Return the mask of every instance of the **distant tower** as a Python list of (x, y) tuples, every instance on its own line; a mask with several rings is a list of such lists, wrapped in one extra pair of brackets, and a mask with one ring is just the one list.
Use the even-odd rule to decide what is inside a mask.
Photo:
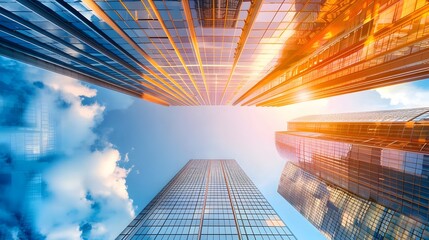
[(185, 166), (161, 191), (124, 230), (116, 239), (172, 239), (243, 240), (260, 239), (296, 239), (270, 205), (240, 167), (235, 160), (190, 160)]
[(330, 239), (429, 239), (429, 108), (310, 116), (296, 119), (288, 123), (288, 132), (276, 132), (276, 145), (281, 155), (290, 162), (285, 166), (279, 186), (278, 192)]

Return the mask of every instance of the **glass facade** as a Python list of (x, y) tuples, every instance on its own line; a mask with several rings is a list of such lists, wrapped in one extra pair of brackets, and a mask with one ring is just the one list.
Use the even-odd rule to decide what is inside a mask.
[(190, 160), (179, 172), (123, 231), (116, 239), (170, 239), (237, 240), (274, 239), (296, 239), (256, 187), (239, 166), (235, 160)]
[(388, 85), (428, 78), (427, 73), (419, 72), (428, 66), (425, 60), (428, 56), (429, 42), (429, 2), (425, 0), (385, 0), (349, 1), (326, 1), (333, 9), (345, 10), (327, 14), (314, 12), (317, 17), (336, 18), (333, 22), (320, 26), (322, 30), (316, 31), (308, 38), (304, 38), (301, 45), (292, 49), (299, 52), (286, 55), (279, 64), (254, 87), (244, 94), (236, 104), (267, 106), (281, 106), (299, 102), (376, 88)]
[[(318, 115), (310, 115), (297, 118), (292, 121), (288, 123), (288, 131), (299, 131), (302, 124), (307, 124), (302, 128), (308, 129), (312, 128), (318, 131), (327, 131), (322, 129), (327, 126), (320, 123), (325, 123), (334, 122), (338, 124), (346, 123), (350, 124), (353, 123), (357, 123), (362, 125), (364, 123), (373, 123), (382, 122), (386, 123), (390, 122), (391, 124), (395, 123), (412, 122), (420, 122), (429, 120), (429, 108), (414, 108), (408, 109), (391, 110), (367, 112), (364, 113), (360, 112), (336, 114)], [(371, 134), (370, 129), (365, 129), (367, 134)], [(310, 125), (310, 123), (315, 123), (315, 125)], [(363, 129), (358, 129), (362, 132)], [(375, 125), (372, 127), (376, 127)], [(356, 131), (354, 134), (356, 135)], [(345, 129), (341, 130), (344, 131)]]
[(369, 200), (364, 199), (346, 191), (341, 188), (326, 182), (292, 163), (287, 163), (283, 171), (279, 185), (278, 192), (305, 217), (317, 228), (318, 228), (327, 239), (337, 239), (339, 240), (348, 239), (429, 239), (429, 225), (417, 221), (394, 210)]
[[(138, 97), (166, 105), (219, 105), (230, 104), (272, 70), (282, 56), (283, 47), (298, 43), (311, 34), (321, 29), (321, 24), (313, 24), (319, 18), (313, 17), (314, 13), (326, 15), (345, 11), (346, 7), (339, 8), (317, 1), (304, 5), (282, 0), (251, 1), (245, 0), (219, 0), (215, 1), (199, 0), (168, 1), (148, 0), (139, 1), (131, 0), (110, 1), (92, 0), (75, 1), (67, 0), (56, 1), (0, 0), (0, 54)], [(332, 22), (332, 18), (324, 18), (324, 22)], [(297, 25), (302, 25), (297, 31)]]
[(0, 0), (0, 54), (18, 60), (108, 88), (164, 105), (223, 105), (232, 104), (277, 106), (302, 101), (300, 95), (305, 94), (311, 99), (324, 97), (425, 78), (428, 58), (429, 6), (427, 0), (381, 0), (359, 1), (355, 0), (305, 1), (273, 0), (258, 1), (242, 0), (185, 0), (179, 1), (157, 0), (80, 0), (45, 0), (41, 1), (23, 0)]
[[(296, 119), (288, 123), (288, 131), (276, 133), (276, 145), (280, 154), (302, 170), (327, 184), (363, 199), (383, 206), (395, 212), (404, 217), (410, 218), (419, 223), (427, 225), (429, 221), (429, 153), (429, 130), (428, 107), (419, 109), (413, 109), (358, 113), (350, 113), (330, 115), (308, 116)], [(318, 211), (325, 211), (321, 207)]]
[(36, 217), (34, 209), (38, 207), (46, 193), (45, 184), (42, 178), (42, 173), (58, 153), (60, 139), (59, 132), (55, 130), (58, 124), (51, 110), (51, 99), (35, 96), (33, 86), (20, 82), (7, 82), (10, 78), (6, 77), (6, 82), (0, 81), (0, 193), (0, 209), (3, 214), (0, 218), (3, 226), (0, 230), (0, 239), (14, 239), (12, 228), (17, 228), (16, 233), (24, 231), (25, 235), (20, 235), (16, 238), (43, 239), (35, 230), (34, 226)]

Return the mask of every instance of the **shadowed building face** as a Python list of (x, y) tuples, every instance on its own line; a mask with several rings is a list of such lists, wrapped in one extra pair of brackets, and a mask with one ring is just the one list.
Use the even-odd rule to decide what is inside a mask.
[(278, 106), (378, 87), (428, 77), (427, 69), (428, 3), (424, 0), (389, 1), (385, 0), (347, 0), (297, 1), (275, 0), (258, 1), (238, 0), (199, 0), (165, 1), (151, 0), (133, 1), (129, 0), (113, 1), (86, 0), (80, 1), (32, 1), (28, 0), (0, 1), (0, 54), (12, 58), (153, 102), (166, 105), (223, 105), (238, 104), (247, 105)]
[(321, 179), (314, 175), (291, 163), (287, 163), (283, 171), (279, 185), (278, 192), (320, 231), (327, 239), (428, 239), (429, 235), (429, 227), (427, 222), (422, 223), (411, 218), (393, 209), (384, 206), (373, 201), (362, 198), (328, 182)]
[[(363, 230), (344, 229), (345, 233), (339, 234), (342, 230), (331, 227), (323, 228), (321, 212), (330, 211), (330, 201), (338, 201), (331, 199), (334, 192), (339, 191), (341, 196), (346, 196), (360, 203), (383, 207), (387, 211), (406, 222), (398, 225), (396, 220), (386, 224), (394, 228), (404, 225), (403, 232), (396, 230), (389, 230), (381, 227), (386, 219), (377, 220), (375, 224), (381, 224), (380, 229), (368, 233), (374, 237), (381, 236), (392, 236), (396, 239), (406, 238), (425, 239), (429, 236), (428, 228), (429, 216), (428, 204), (429, 200), (429, 150), (428, 146), (429, 138), (429, 108), (412, 109), (358, 113), (310, 116), (296, 119), (288, 123), (288, 132), (276, 132), (276, 144), (281, 155), (291, 162), (285, 168), (279, 188), (279, 192), (304, 215), (312, 221), (314, 225), (334, 239), (343, 239), (339, 236), (350, 236), (350, 239), (363, 239), (357, 234)], [(314, 190), (314, 194), (321, 194), (317, 188), (312, 189), (302, 189), (302, 195), (291, 190), (286, 182), (294, 183), (294, 172), (298, 172), (303, 186), (307, 179), (318, 182), (325, 190), (326, 200), (319, 205), (312, 205), (311, 202), (322, 198), (308, 194)], [(329, 219), (336, 224), (346, 217), (349, 205), (333, 204), (339, 209), (335, 216), (339, 219)], [(366, 216), (354, 217), (358, 228), (367, 228), (366, 224), (359, 219)], [(308, 204), (301, 205), (296, 199), (300, 197), (307, 200)], [(314, 211), (321, 219), (316, 220), (316, 215), (310, 215)], [(368, 210), (367, 214), (371, 214), (372, 210)], [(303, 205), (311, 207), (312, 211)], [(325, 218), (330, 218), (329, 213)], [(424, 233), (421, 229), (426, 229)]]

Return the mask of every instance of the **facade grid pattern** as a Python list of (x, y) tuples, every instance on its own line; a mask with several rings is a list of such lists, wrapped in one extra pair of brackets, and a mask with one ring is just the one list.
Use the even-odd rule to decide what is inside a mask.
[(424, 239), (429, 239), (429, 225), (417, 221), (398, 212), (371, 201), (361, 198), (323, 180), (297, 166), (292, 163), (287, 163), (284, 168), (278, 189), (278, 192), (288, 201), (329, 239)]
[(296, 239), (293, 235), (255, 186), (235, 161), (231, 160), (191, 160), (185, 166), (120, 234), (117, 239), (170, 239), (239, 240), (274, 239)]
[[(413, 219), (400, 223), (413, 229), (413, 224), (427, 226), (429, 221), (429, 123), (427, 115), (429, 108), (397, 110), (359, 113), (347, 113), (331, 115), (307, 116), (288, 122), (288, 131), (276, 133), (276, 143), (279, 153), (297, 167), (328, 185), (376, 205), (385, 208), (386, 216), (399, 223), (404, 219)], [(321, 230), (322, 224), (316, 221), (317, 217), (306, 212), (305, 216), (313, 219), (313, 223)], [(312, 209), (308, 211), (326, 211), (327, 204)], [(392, 236), (396, 239), (401, 239), (406, 236), (395, 232)], [(333, 234), (334, 229), (325, 229), (329, 234)], [(344, 216), (336, 220), (344, 223)], [(418, 235), (417, 239), (422, 239), (422, 235)], [(379, 219), (384, 222), (384, 217)]]
[(416, 74), (415, 70), (424, 68), (428, 65), (424, 61), (428, 54), (429, 17), (428, 13), (429, 3), (424, 0), (402, 0), (398, 1), (380, 0), (370, 1), (341, 1), (348, 6), (347, 10), (338, 14), (335, 21), (299, 49), (303, 50), (301, 54), (292, 54), (284, 59), (274, 70), (240, 98), (242, 105), (273, 106), (281, 106), (304, 101), (310, 99), (316, 99), (375, 88), (388, 85), (427, 78), (427, 74), (423, 72)]
[[(25, 234), (18, 236), (27, 239), (42, 239), (41, 235), (35, 229), (36, 209), (46, 195), (46, 184), (43, 179), (43, 173), (49, 164), (53, 164), (57, 156), (61, 141), (61, 137), (58, 129), (58, 121), (52, 112), (50, 101), (49, 97), (38, 96), (36, 91), (25, 83), (16, 82), (16, 75), (5, 77), (4, 82), (0, 81), (0, 130), (0, 192), (0, 202), (5, 209), (19, 216), (20, 221), (17, 227), (17, 232), (25, 231)], [(0, 239), (12, 239), (16, 236), (6, 228), (1, 228), (0, 233)], [(33, 96), (30, 99), (27, 95)]]
[(0, 55), (11, 58), (136, 97), (164, 105), (235, 105), (280, 106), (311, 99), (315, 99), (427, 78), (429, 51), (429, 5), (427, 0), (361, 0), (299, 1), (277, 0), (254, 1), (244, 0), (186, 0), (180, 1), (160, 0), (83, 0), (79, 1), (67, 0), (0, 0)]

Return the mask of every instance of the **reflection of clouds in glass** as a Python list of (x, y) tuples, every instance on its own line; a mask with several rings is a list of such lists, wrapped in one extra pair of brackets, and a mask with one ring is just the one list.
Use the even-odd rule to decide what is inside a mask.
[[(128, 195), (126, 183), (126, 178), (130, 170), (118, 166), (121, 157), (119, 152), (107, 141), (100, 143), (98, 135), (92, 131), (102, 119), (104, 107), (95, 102), (84, 104), (82, 99), (94, 97), (97, 92), (72, 79), (48, 74), (39, 70), (35, 74), (35, 70), (17, 62), (0, 58), (0, 69), (5, 75), (0, 82), (0, 111), (2, 118), (0, 122), (0, 189), (3, 193), (0, 197), (0, 236), (4, 236), (8, 239), (39, 239), (42, 235), (48, 238), (57, 238), (78, 239), (82, 237), (93, 239), (113, 239), (123, 228), (134, 215), (134, 209)], [(97, 151), (92, 147), (97, 143)]]
[(282, 220), (278, 219), (267, 219), (266, 221), (265, 219), (266, 226), (273, 227), (273, 226), (284, 227), (285, 225)]
[[(317, 179), (310, 177), (291, 163), (287, 163), (283, 171), (279, 186), (279, 193), (284, 196), (289, 196), (288, 201), (299, 211), (305, 216), (308, 217), (311, 222), (317, 226), (323, 225), (324, 217), (323, 212), (320, 210), (325, 208), (328, 204), (330, 194), (325, 184)], [(306, 196), (306, 198), (302, 200), (302, 196)]]
[(392, 149), (383, 149), (381, 153), (381, 165), (394, 169), (402, 171), (415, 175), (421, 175), (423, 170), (423, 160), (425, 155), (416, 153), (403, 151)]
[[(312, 223), (329, 239), (337, 239), (339, 235), (343, 239), (350, 239), (354, 238), (361, 239), (371, 238), (377, 235), (382, 236), (386, 236), (388, 232), (393, 239), (417, 238), (418, 239), (425, 236), (424, 230), (426, 226), (393, 209), (387, 208), (372, 201), (359, 197), (333, 185), (329, 184), (312, 174), (303, 170), (289, 162), (284, 168), (280, 182), (278, 192)], [(402, 226), (408, 226), (406, 229)]]
[[(277, 149), (281, 156), (290, 161), (295, 162), (305, 162), (310, 163), (317, 162), (320, 158), (322, 156), (334, 159), (346, 159), (349, 155), (352, 148), (352, 144), (341, 142), (322, 140), (316, 138), (322, 135), (318, 133), (306, 132), (299, 132), (299, 136), (294, 136), (293, 133), (287, 132), (278, 132), (276, 135), (276, 143)], [(315, 148), (316, 144), (317, 145), (323, 146), (319, 148)], [(315, 139), (310, 138), (314, 137)]]

